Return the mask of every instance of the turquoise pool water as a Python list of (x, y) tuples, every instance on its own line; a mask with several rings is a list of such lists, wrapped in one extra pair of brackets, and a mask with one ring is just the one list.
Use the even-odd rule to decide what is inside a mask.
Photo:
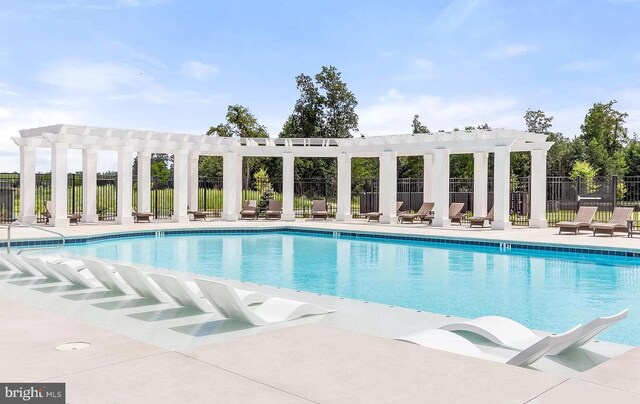
[(243, 235), (184, 235), (155, 238), (137, 238), (112, 240), (65, 246), (66, 253), (118, 260), (251, 282), (369, 301), (427, 311), (471, 318), (484, 315), (500, 315), (512, 318), (530, 327), (560, 333), (580, 322), (584, 323), (597, 316), (613, 314), (630, 307), (630, 317), (601, 335), (601, 339), (625, 344), (640, 345), (640, 259), (634, 258), (522, 250), (502, 252), (499, 248), (421, 242), (320, 236), (286, 232)]

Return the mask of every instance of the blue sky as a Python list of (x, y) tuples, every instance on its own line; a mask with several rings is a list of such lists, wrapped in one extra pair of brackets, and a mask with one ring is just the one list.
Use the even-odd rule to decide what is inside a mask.
[[(0, 154), (4, 161), (0, 171), (18, 169), (17, 149), (9, 139), (21, 128), (58, 123), (68, 123), (198, 133), (223, 120), (227, 105), (237, 103), (247, 106), (275, 137), (298, 97), (294, 77), (300, 73), (315, 75), (323, 65), (335, 65), (359, 101), (360, 131), (369, 136), (409, 132), (412, 116), (417, 113), (432, 131), (488, 122), (493, 127), (525, 128), (522, 116), (527, 108), (541, 109), (555, 117), (555, 129), (574, 137), (586, 112), (594, 102), (618, 99), (620, 109), (629, 112), (628, 128), (640, 131), (640, 0), (613, 0), (501, 1), (497, 0), (373, 1), (226, 1), (94, 0), (22, 1), (0, 0)], [(39, 169), (46, 169), (49, 157), (39, 152)], [(112, 155), (102, 159), (101, 170), (113, 167)], [(72, 159), (72, 169), (80, 168), (77, 159)]]

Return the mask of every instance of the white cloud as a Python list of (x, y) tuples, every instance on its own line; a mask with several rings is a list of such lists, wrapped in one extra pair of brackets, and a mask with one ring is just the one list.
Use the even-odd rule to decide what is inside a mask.
[(562, 66), (562, 70), (578, 72), (585, 72), (594, 71), (598, 70), (602, 68), (606, 65), (606, 62), (599, 60), (587, 60), (585, 61), (579, 61), (566, 64)]
[(183, 63), (182, 68), (182, 73), (187, 77), (198, 80), (204, 80), (214, 75), (219, 71), (217, 66), (196, 61), (188, 61)]
[(453, 0), (449, 4), (438, 18), (438, 25), (442, 25), (444, 28), (452, 31), (458, 29), (474, 12), (478, 8), (482, 2), (482, 0)]
[(495, 58), (511, 58), (521, 56), (531, 52), (536, 49), (533, 45), (519, 43), (521, 44), (511, 44), (505, 45), (493, 51), (490, 55)]
[(36, 76), (36, 80), (54, 87), (82, 99), (97, 98), (101, 97), (108, 100), (141, 99), (152, 103), (161, 104), (170, 100), (172, 93), (157, 83), (154, 77), (147, 72), (137, 67), (125, 64), (110, 63), (65, 62), (55, 65), (49, 69), (41, 72)]
[[(15, 144), (11, 138), (19, 135), (19, 130), (26, 128), (50, 125), (60, 123), (73, 123), (82, 121), (86, 118), (86, 114), (79, 110), (68, 110), (43, 107), (15, 108), (4, 107), (0, 105), (0, 154), (2, 157), (2, 171), (6, 172), (19, 171), (19, 148)], [(41, 171), (48, 171), (50, 168), (50, 153), (45, 149), (38, 149), (36, 170)], [(81, 160), (77, 158), (69, 158), (69, 167), (71, 171), (81, 170)]]
[(395, 90), (390, 90), (387, 95), (380, 97), (376, 103), (359, 109), (358, 113), (360, 118), (360, 131), (369, 136), (409, 133), (412, 119), (415, 114), (419, 114), (423, 122), (433, 131), (441, 129), (450, 130), (456, 127), (461, 129), (467, 125), (475, 125), (487, 122), (493, 127), (523, 128), (524, 124), (522, 117), (524, 110), (516, 99), (501, 97), (469, 97), (460, 99), (437, 97), (429, 95), (409, 96), (401, 94)]

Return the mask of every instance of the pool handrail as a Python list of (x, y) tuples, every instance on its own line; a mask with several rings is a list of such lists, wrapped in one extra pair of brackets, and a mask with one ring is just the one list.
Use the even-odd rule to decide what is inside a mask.
[(16, 253), (17, 255), (21, 254), (24, 250), (39, 250), (56, 249), (61, 248), (65, 245), (66, 239), (62, 233), (31, 224), (25, 223), (17, 220), (10, 223), (7, 227), (7, 253), (10, 254), (11, 252), (11, 230), (14, 225), (27, 227), (53, 234), (60, 237), (61, 241), (60, 245), (44, 246), (39, 246), (28, 248), (23, 248)]

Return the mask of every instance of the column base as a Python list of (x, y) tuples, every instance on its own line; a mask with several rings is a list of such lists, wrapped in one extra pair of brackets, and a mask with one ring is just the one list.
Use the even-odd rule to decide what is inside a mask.
[(548, 226), (547, 220), (545, 219), (530, 219), (529, 222), (529, 227), (532, 228), (547, 228)]
[(510, 230), (512, 227), (511, 222), (504, 222), (494, 221), (492, 224), (491, 229), (494, 230)]
[(384, 224), (388, 224), (397, 223), (397, 217), (395, 214), (391, 216), (387, 216), (383, 214), (379, 219), (379, 223)]
[(295, 221), (295, 213), (283, 213), (281, 217), (281, 220), (284, 221), (291, 222)]
[(185, 223), (189, 222), (189, 215), (173, 215), (172, 218), (172, 222), (177, 223)]
[(227, 221), (233, 222), (238, 220), (238, 214), (236, 213), (223, 213), (221, 216), (222, 220)]
[(115, 223), (121, 225), (129, 225), (134, 223), (134, 218), (131, 216), (127, 216), (123, 217), (116, 217)]
[(36, 223), (37, 219), (37, 216), (33, 215), (34, 216), (20, 216), (18, 217), (18, 221), (19, 221), (26, 224), (32, 224)]
[(352, 219), (352, 215), (350, 214), (336, 214), (336, 221), (350, 222)]
[(452, 226), (451, 225), (451, 220), (448, 218), (444, 219), (434, 218), (432, 223), (432, 227), (443, 227), (443, 228)]
[(64, 217), (58, 218), (50, 218), (49, 221), (49, 226), (56, 227), (67, 227), (70, 225), (69, 220), (70, 219), (65, 216)]
[(97, 223), (99, 220), (99, 218), (97, 214), (92, 214), (90, 215), (83, 215), (81, 221), (81, 222), (88, 223)]

